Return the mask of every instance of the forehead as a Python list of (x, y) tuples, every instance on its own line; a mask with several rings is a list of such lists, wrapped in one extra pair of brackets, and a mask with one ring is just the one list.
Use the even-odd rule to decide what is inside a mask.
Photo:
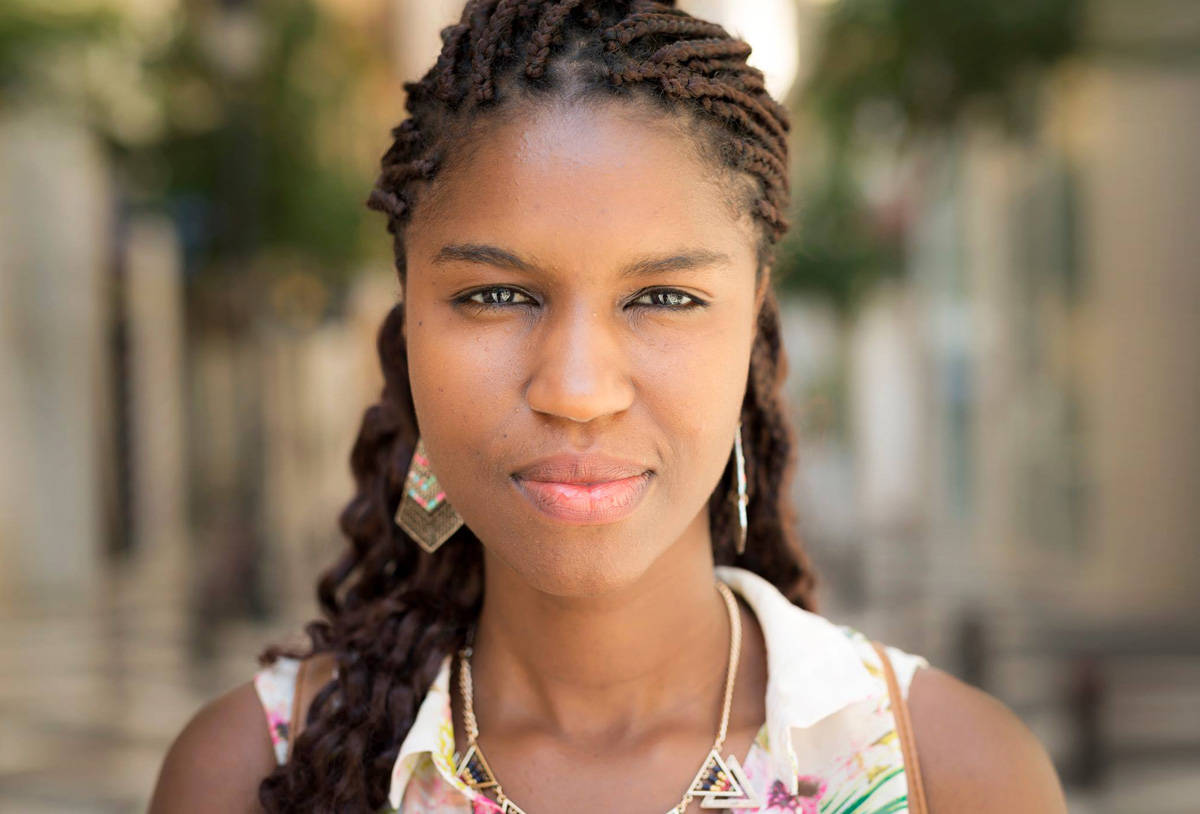
[(661, 244), (719, 247), (726, 251), (753, 251), (754, 232), (749, 214), (738, 211), (727, 173), (703, 158), (683, 126), (666, 116), (619, 103), (544, 107), (500, 120), (484, 121), (462, 149), (456, 151), (416, 204), (413, 238), (501, 237), (510, 242), (524, 242), (545, 249), (548, 240), (560, 249), (591, 250), (663, 248)]

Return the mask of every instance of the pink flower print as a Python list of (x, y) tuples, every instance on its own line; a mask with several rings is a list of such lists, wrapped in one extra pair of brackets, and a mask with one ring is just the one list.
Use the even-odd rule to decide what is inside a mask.
[(827, 783), (819, 778), (811, 776), (801, 775), (798, 779), (798, 793), (794, 795), (789, 794), (787, 788), (782, 780), (776, 780), (769, 790), (766, 803), (768, 809), (774, 809), (801, 814), (818, 814), (818, 804), (827, 791)]
[(285, 742), (288, 740), (289, 732), (288, 721), (273, 713), (268, 713), (268, 720), (270, 729), (273, 734), (273, 740)]
[(496, 803), (480, 793), (472, 800), (472, 814), (496, 814), (501, 811), (501, 807)]

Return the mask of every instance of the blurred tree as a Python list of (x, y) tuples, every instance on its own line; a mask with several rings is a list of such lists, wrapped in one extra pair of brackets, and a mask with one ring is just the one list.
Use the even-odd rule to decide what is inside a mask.
[[(15, 0), (0, 5), (0, 98), (7, 106), (52, 106), (91, 129), (109, 147), (123, 207), (163, 209), (174, 216), (184, 242), (189, 283), (201, 287), (270, 284), (270, 277), (303, 274), (315, 277), (333, 295), (324, 300), (332, 304), (369, 253), (391, 249), (379, 239), (364, 205), (392, 112), (400, 109), (399, 83), (391, 73), (386, 28), (340, 17), (315, 0), (192, 0), (143, 6), (114, 0), (85, 0), (64, 6), (49, 0)], [(361, 132), (373, 125), (379, 119), (368, 159)]]
[(102, 8), (76, 8), (58, 9), (48, 5), (31, 3), (27, 0), (11, 0), (0, 5), (0, 100), (30, 89), (31, 84), (35, 85), (33, 68), (41, 55), (48, 51), (65, 46), (112, 35), (119, 28), (119, 17), (113, 10)]
[(351, 157), (320, 143), (329, 119), (337, 118), (355, 83), (382, 58), (309, 0), (267, 0), (251, 4), (189, 4), (172, 44), (146, 66), (155, 79), (167, 120), (161, 139), (125, 153), (131, 173), (183, 218), (193, 273), (221, 275), (223, 269), (244, 272), (246, 263), (258, 253), (291, 258), (288, 264), (257, 263), (256, 268), (285, 273), (296, 270), (297, 261), (336, 288), (355, 270), (365, 251), (360, 228), (366, 212), (363, 202), (371, 180), (368, 168), (354, 165)]
[(1081, 19), (1082, 0), (842, 0), (832, 7), (821, 52), (808, 87), (809, 101), (829, 127), (840, 133), (847, 133), (856, 114), (868, 103), (883, 100), (896, 104), (909, 124), (917, 128), (943, 128), (953, 126), (967, 107), (979, 101), (992, 101), (1014, 122), (1022, 110), (1021, 86), (1030, 76), (1068, 54), (1076, 46)]
[(1016, 132), (1031, 125), (1037, 75), (1078, 47), (1083, 0), (840, 0), (830, 6), (814, 68), (797, 102), (801, 118), (812, 125), (802, 137), (820, 142), (806, 145), (802, 155), (813, 157), (801, 171), (793, 228), (781, 249), (779, 267), (784, 286), (827, 298), (845, 312), (876, 279), (903, 272), (903, 222), (886, 222), (896, 213), (869, 206), (863, 187), (864, 152), (883, 149), (901, 152), (917, 137), (941, 139), (951, 135), (970, 111), (983, 111)]

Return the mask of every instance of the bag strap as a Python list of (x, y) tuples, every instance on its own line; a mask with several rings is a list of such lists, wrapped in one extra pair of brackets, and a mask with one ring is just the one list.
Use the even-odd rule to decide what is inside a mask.
[(306, 723), (307, 713), (312, 700), (331, 678), (336, 677), (336, 665), (330, 653), (320, 653), (314, 656), (301, 660), (297, 673), (292, 703), (286, 759), (290, 760), (294, 743), (297, 741)]
[(301, 714), (302, 706), (301, 699), (305, 689), (305, 677), (310, 659), (302, 659), (300, 663), (297, 672), (289, 720), (288, 739), (286, 754), (286, 762), (290, 762), (293, 745), (297, 739), (304, 724)]
[(887, 683), (890, 700), (900, 742), (908, 789), (908, 811), (912, 814), (928, 814), (928, 808), (906, 699), (900, 691), (893, 666), (884, 646), (879, 641), (871, 641), (880, 658)]

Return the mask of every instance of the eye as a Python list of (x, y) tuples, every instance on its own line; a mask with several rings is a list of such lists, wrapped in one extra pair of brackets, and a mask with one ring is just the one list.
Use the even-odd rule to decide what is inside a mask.
[(641, 300), (650, 299), (649, 307), (667, 310), (674, 310), (683, 311), (705, 306), (707, 304), (691, 294), (675, 289), (662, 288), (652, 289), (641, 293), (634, 299), (634, 304), (641, 304)]
[[(513, 306), (525, 306), (536, 305), (536, 301), (528, 294), (518, 289), (506, 286), (492, 286), (467, 293), (455, 299), (456, 303), (482, 310), (495, 310)], [(705, 306), (707, 303), (692, 295), (677, 289), (661, 288), (644, 291), (636, 296), (631, 305), (662, 310), (684, 311)]]
[[(517, 289), (505, 286), (493, 286), (465, 294), (455, 299), (455, 302), (481, 309), (495, 309), (516, 305), (520, 306), (533, 304), (532, 298), (527, 294)], [(530, 302), (522, 302), (517, 299), (525, 297)]]

